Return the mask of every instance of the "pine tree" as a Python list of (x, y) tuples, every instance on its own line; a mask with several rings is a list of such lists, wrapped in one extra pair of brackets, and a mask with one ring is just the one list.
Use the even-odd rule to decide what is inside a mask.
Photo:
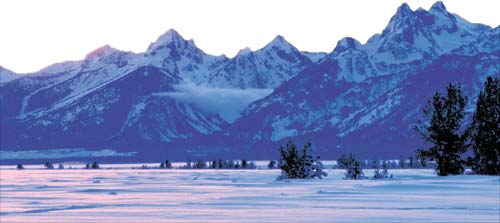
[(44, 165), (45, 168), (48, 169), (54, 169), (54, 167), (52, 163), (48, 162), (47, 161)]
[(338, 167), (342, 169), (346, 169), (350, 166), (352, 166), (355, 159), (354, 155), (351, 153), (347, 156), (344, 154), (342, 154), (340, 158), (337, 159), (337, 163)]
[(384, 177), (380, 171), (379, 167), (379, 163), (375, 160), (373, 160), (372, 163), (372, 167), (374, 170), (374, 177), (372, 177), (376, 179), (380, 179), (384, 178)]
[(385, 178), (393, 178), (393, 175), (388, 173), (387, 164), (385, 160), (382, 164), (382, 176)]
[(221, 158), (220, 160), (219, 158), (218, 163), (218, 169), (223, 169), (224, 167), (224, 163)]
[(270, 160), (269, 164), (268, 165), (269, 170), (270, 169), (274, 169), (276, 165), (276, 161), (274, 160)]
[(205, 169), (206, 167), (206, 162), (200, 159), (199, 158), (194, 166), (194, 168), (201, 169)]
[(347, 171), (345, 174), (345, 179), (353, 179), (355, 180), (360, 179), (364, 179), (364, 173), (360, 165), (359, 161), (355, 160), (354, 161), (352, 165), (348, 167)]
[(281, 159), (279, 165), (282, 171), (281, 176), (277, 179), (296, 178), (316, 178), (314, 177), (322, 178), (323, 176), (327, 176), (327, 173), (323, 171), (323, 165), (319, 160), (319, 156), (315, 155), (310, 141), (305, 144), (302, 150), (299, 150), (296, 145), (292, 140), (289, 140), (286, 145), (286, 148), (280, 145), (280, 151)]
[(466, 146), (467, 132), (461, 128), (462, 122), (465, 116), (465, 107), (467, 99), (462, 94), (460, 85), (454, 84), (450, 84), (447, 88), (447, 95), (442, 95), (439, 91), (434, 94), (433, 98), (423, 110), (424, 116), (429, 119), (425, 122), (420, 121), (416, 127), (425, 142), (431, 144), (431, 147), (427, 149), (419, 149), (418, 153), (420, 157), (436, 161), (437, 165), (436, 170), (439, 176), (445, 176), (449, 174), (462, 174), (464, 169), (463, 165), (464, 161), (461, 156), (466, 150)]
[(186, 164), (185, 169), (191, 169), (192, 167), (192, 165), (190, 159), (187, 159), (187, 160)]
[(472, 160), (472, 171), (477, 174), (494, 175), (500, 175), (500, 79), (496, 77), (494, 78), (488, 77), (483, 91), (481, 91), (477, 101), (476, 108), (470, 128), (473, 155)]
[(241, 163), (241, 167), (242, 169), (246, 169), (247, 167), (247, 161), (244, 159), (242, 159)]
[(253, 161), (252, 161), (247, 165), (247, 169), (256, 169), (257, 167)]
[(295, 143), (294, 143), (291, 139), (287, 141), (286, 147), (284, 147), (280, 145), (280, 152), (281, 158), (280, 163), (279, 165), (282, 171), (282, 178), (299, 178), (299, 174), (300, 162), (299, 153)]
[(361, 164), (355, 157), (351, 152), (347, 157), (344, 153), (337, 161), (339, 166), (339, 167), (347, 170), (345, 174), (345, 179), (365, 179)]
[(172, 168), (172, 162), (170, 160), (166, 160), (165, 163), (165, 168), (170, 169)]
[(93, 162), (93, 163), (90, 167), (90, 168), (95, 169), (99, 169), (99, 166), (97, 162)]

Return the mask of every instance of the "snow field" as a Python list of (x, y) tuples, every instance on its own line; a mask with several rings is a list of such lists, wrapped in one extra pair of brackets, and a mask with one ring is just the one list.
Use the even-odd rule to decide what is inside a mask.
[[(344, 170), (327, 170), (329, 176), (323, 179), (305, 180), (275, 181), (281, 170), (192, 170), (170, 169), (133, 169), (125, 168), (92, 170), (78, 169), (51, 170), (35, 169), (28, 167), (24, 170), (18, 170), (2, 167), (0, 177), (1, 183), (0, 222), (204, 222), (500, 222), (500, 176), (459, 176), (439, 177), (433, 174), (433, 170), (388, 170), (396, 177), (392, 179), (376, 180), (342, 180)], [(373, 176), (373, 170), (365, 170), (365, 176)]]

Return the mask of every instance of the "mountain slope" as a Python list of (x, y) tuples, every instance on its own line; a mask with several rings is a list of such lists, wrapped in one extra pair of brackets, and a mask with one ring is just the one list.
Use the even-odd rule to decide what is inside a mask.
[[(358, 83), (339, 81), (330, 76), (311, 73), (297, 76), (279, 88), (269, 96), (250, 105), (241, 118), (236, 121), (227, 131), (227, 135), (236, 137), (257, 149), (264, 149), (289, 137), (295, 137), (313, 140), (318, 148), (330, 156), (346, 151), (355, 152), (361, 155), (378, 155), (383, 156), (408, 155), (421, 144), (412, 127), (420, 116), (422, 107), (437, 89), (444, 89), (449, 82), (461, 82), (466, 94), (473, 101), (487, 76), (500, 76), (498, 63), (500, 51), (490, 53), (483, 53), (473, 56), (467, 56), (452, 54), (442, 56), (427, 68), (419, 72), (408, 74), (400, 73), (367, 79), (367, 81)], [(266, 151), (269, 155), (277, 151)], [(473, 108), (471, 100), (469, 110)]]
[(341, 150), (369, 154), (381, 153), (386, 155), (409, 154), (419, 145), (420, 141), (413, 131), (412, 126), (420, 114), (422, 107), (435, 91), (454, 81), (462, 83), (468, 96), (474, 99), (487, 75), (499, 76), (500, 49), (498, 28), (491, 29), (483, 25), (471, 24), (457, 16), (447, 12), (440, 1), (428, 11), (420, 9), (414, 12), (405, 3), (400, 7), (388, 26), (381, 35), (377, 35), (364, 45), (351, 38), (345, 38), (339, 41), (334, 51), (318, 63), (308, 68), (276, 89), (272, 94), (261, 100), (252, 103), (238, 120), (226, 131), (226, 135), (236, 137), (255, 148), (266, 148), (289, 137), (308, 138), (316, 142), (317, 146), (331, 155)]
[[(443, 88), (450, 82), (460, 82), (470, 100), (467, 111), (473, 111), (474, 99), (487, 75), (499, 76), (500, 66), (500, 27), (492, 28), (484, 25), (470, 23), (457, 15), (448, 12), (442, 2), (437, 2), (427, 11), (423, 9), (411, 10), (407, 4), (401, 5), (384, 30), (363, 44), (349, 37), (339, 40), (333, 51), (328, 54), (301, 52), (279, 35), (257, 52), (244, 48), (233, 58), (209, 55), (198, 49), (192, 40), (186, 40), (174, 30), (167, 31), (143, 53), (124, 52), (107, 46), (99, 48), (88, 54), (84, 60), (54, 64), (38, 72), (1, 84), (1, 149), (31, 149), (67, 147), (110, 147), (114, 149), (141, 152), (141, 156), (154, 157), (157, 153), (183, 159), (192, 156), (202, 156), (264, 159), (277, 154), (276, 145), (290, 137), (313, 140), (321, 155), (332, 158), (341, 153), (353, 152), (366, 156), (373, 155), (385, 158), (411, 154), (421, 144), (412, 127), (421, 114), (421, 109), (434, 92)], [(227, 123), (213, 112), (237, 104), (245, 106), (249, 97), (253, 101), (234, 123)]]
[(22, 76), (20, 75), (15, 73), (7, 69), (0, 66), (0, 84), (3, 83), (8, 82), (10, 81), (18, 78)]
[(287, 80), (299, 73), (312, 63), (309, 57), (305, 56), (296, 48), (288, 42), (281, 36), (277, 36), (263, 48), (253, 52), (248, 49), (242, 50), (233, 58), (221, 68), (211, 73), (208, 80), (208, 85), (219, 87), (229, 87), (236, 86), (240, 88), (275, 88)]
[[(173, 92), (173, 85), (183, 80), (176, 75), (169, 74), (158, 68), (150, 66), (138, 68), (115, 81), (81, 97), (77, 100), (62, 104), (56, 102), (22, 118), (12, 117), (3, 121), (2, 126), (9, 126), (8, 131), (2, 131), (2, 144), (3, 148), (30, 146), (44, 147), (57, 146), (77, 146), (104, 145), (114, 142), (118, 143), (123, 142), (131, 143), (144, 142), (160, 143), (188, 137), (198, 134), (209, 134), (216, 131), (220, 131), (225, 122), (217, 116), (205, 114), (187, 104), (182, 104), (167, 96), (161, 95)], [(50, 98), (42, 101), (51, 101)]]

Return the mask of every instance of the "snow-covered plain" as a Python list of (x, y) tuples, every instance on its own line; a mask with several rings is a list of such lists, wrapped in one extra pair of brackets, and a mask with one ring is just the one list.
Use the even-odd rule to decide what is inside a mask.
[[(433, 170), (390, 170), (394, 175), (394, 179), (376, 180), (342, 180), (344, 170), (328, 170), (329, 176), (323, 179), (307, 180), (275, 181), (280, 170), (228, 170), (130, 169), (131, 165), (110, 169), (105, 168), (118, 165), (103, 165), (104, 169), (92, 170), (79, 169), (49, 170), (41, 169), (41, 166), (27, 166), (25, 170), (17, 170), (12, 166), (4, 166), (0, 167), (1, 179), (0, 222), (199, 222), (500, 222), (500, 176), (459, 176), (439, 177), (433, 174)], [(366, 176), (372, 176), (373, 171), (365, 170)]]

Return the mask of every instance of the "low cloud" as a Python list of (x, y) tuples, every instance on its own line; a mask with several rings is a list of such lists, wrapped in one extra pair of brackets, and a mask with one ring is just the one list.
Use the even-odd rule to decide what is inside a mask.
[(160, 94), (171, 97), (179, 101), (189, 103), (205, 112), (219, 114), (224, 119), (229, 122), (232, 122), (239, 117), (241, 112), (251, 103), (268, 95), (274, 90), (272, 89), (245, 89), (223, 88), (218, 88), (203, 86), (192, 84), (182, 84), (174, 86), (176, 92), (162, 93)]
[(135, 156), (136, 152), (118, 152), (114, 150), (108, 149), (97, 150), (93, 151), (81, 148), (74, 149), (66, 148), (59, 149), (34, 150), (22, 151), (14, 151), (0, 150), (0, 160), (19, 159), (52, 159), (63, 158), (86, 157), (110, 157), (131, 156)]

